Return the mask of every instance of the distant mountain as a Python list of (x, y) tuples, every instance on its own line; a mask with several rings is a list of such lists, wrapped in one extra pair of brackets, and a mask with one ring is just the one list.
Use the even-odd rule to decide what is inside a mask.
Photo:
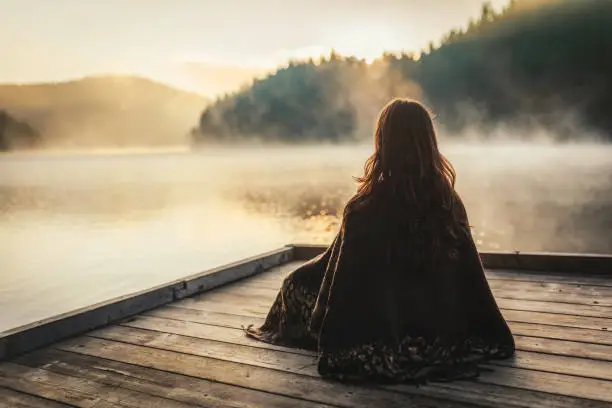
[(184, 144), (188, 139), (189, 132), (203, 107), (209, 101), (200, 95), (179, 90), (144, 78), (131, 76), (100, 76), (64, 82), (18, 85), (10, 84), (0, 85), (0, 108), (26, 121), (39, 131), (41, 146), (78, 148), (83, 147), (112, 147), (160, 146)]
[(40, 133), (30, 125), (27, 123), (19, 120), (4, 111), (0, 110), (0, 151), (6, 151), (34, 147), (40, 140)]

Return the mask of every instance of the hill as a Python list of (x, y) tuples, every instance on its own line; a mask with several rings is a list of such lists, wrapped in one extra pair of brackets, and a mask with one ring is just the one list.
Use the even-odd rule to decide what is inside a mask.
[(7, 112), (0, 110), (0, 151), (6, 151), (18, 149), (24, 149), (34, 147), (40, 140), (40, 136), (39, 132), (27, 123), (19, 120), (8, 114)]
[(440, 47), (422, 58), (420, 71), (416, 74), (403, 71), (404, 77), (416, 79), (422, 87), (430, 103), (445, 116), (445, 121), (455, 127), (462, 127), (479, 118), (486, 123), (508, 122), (528, 125), (534, 123), (561, 132), (564, 137), (578, 139), (582, 136), (575, 131), (586, 128), (606, 133), (612, 141), (612, 117), (608, 114), (612, 106), (612, 2), (605, 0), (548, 0), (541, 6), (534, 0), (515, 0), (503, 13), (497, 14), (484, 5), (481, 20), (470, 25), (465, 32), (456, 32), (446, 36)]
[(421, 98), (434, 110), (442, 126), (458, 132), (468, 127), (490, 128), (505, 123), (515, 128), (537, 126), (550, 129), (561, 138), (577, 140), (584, 137), (583, 129), (600, 132), (612, 141), (612, 117), (608, 113), (612, 107), (612, 0), (514, 0), (500, 13), (485, 3), (478, 21), (470, 21), (466, 28), (452, 30), (437, 45), (433, 44), (419, 56), (405, 53), (400, 55), (386, 54), (372, 64), (334, 54), (316, 61), (294, 62), (246, 88), (217, 100), (202, 112), (198, 129), (194, 136), (195, 143), (225, 142), (229, 140), (340, 141), (370, 137), (375, 113), (385, 101), (396, 95)]
[(61, 147), (100, 147), (159, 146), (183, 144), (187, 140), (189, 131), (207, 100), (199, 95), (181, 91), (144, 78), (128, 76), (102, 76), (65, 82), (19, 85), (0, 85), (0, 108), (28, 122), (41, 133), (40, 142), (42, 146)]

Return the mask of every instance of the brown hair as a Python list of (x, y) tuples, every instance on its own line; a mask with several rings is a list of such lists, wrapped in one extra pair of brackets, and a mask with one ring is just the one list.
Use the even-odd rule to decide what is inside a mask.
[(454, 188), (456, 175), (453, 165), (440, 153), (431, 113), (420, 103), (407, 99), (394, 99), (381, 110), (377, 123), (375, 134), (375, 152), (366, 160), (363, 176), (356, 178), (359, 183), (358, 191), (350, 203), (355, 203), (378, 193), (379, 190), (385, 190), (413, 206), (426, 211), (433, 207), (449, 210), (455, 220), (453, 208), (457, 198)]

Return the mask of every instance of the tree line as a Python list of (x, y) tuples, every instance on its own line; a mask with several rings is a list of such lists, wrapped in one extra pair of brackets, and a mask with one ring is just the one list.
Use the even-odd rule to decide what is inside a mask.
[(431, 107), (444, 127), (457, 132), (473, 125), (486, 129), (504, 123), (519, 129), (536, 125), (550, 129), (564, 139), (581, 139), (585, 129), (598, 132), (612, 141), (612, 54), (612, 0), (558, 0), (554, 1), (514, 0), (498, 12), (488, 2), (482, 6), (480, 17), (469, 22), (465, 28), (450, 30), (437, 44), (433, 43), (419, 53), (386, 53), (372, 63), (333, 53), (317, 60), (290, 61), (288, 65), (236, 92), (221, 97), (204, 109), (193, 135), (195, 142), (270, 140), (297, 142), (324, 141), (338, 142), (370, 136), (371, 120), (384, 101), (396, 96), (417, 97)]
[(6, 151), (19, 148), (26, 148), (34, 146), (40, 139), (40, 133), (28, 123), (17, 119), (4, 110), (0, 110), (0, 151)]

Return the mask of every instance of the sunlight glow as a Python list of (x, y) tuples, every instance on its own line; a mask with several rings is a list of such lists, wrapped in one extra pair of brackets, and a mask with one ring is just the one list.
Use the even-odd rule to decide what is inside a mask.
[(381, 25), (370, 25), (365, 27), (345, 27), (329, 36), (328, 44), (315, 44), (288, 50), (282, 50), (277, 52), (270, 58), (254, 60), (249, 60), (248, 63), (257, 66), (266, 66), (271, 67), (285, 64), (289, 60), (305, 61), (311, 58), (315, 60), (329, 56), (332, 50), (343, 56), (353, 56), (371, 63), (385, 52), (393, 52), (403, 50), (410, 46), (410, 42), (394, 33), (389, 27)]
[(403, 49), (410, 45), (410, 41), (400, 37), (387, 26), (379, 25), (370, 25), (363, 27), (348, 28), (341, 31), (333, 41), (333, 48), (341, 54), (344, 55), (354, 56), (360, 59), (364, 59), (370, 63), (374, 60), (382, 55), (384, 51), (395, 51)]

